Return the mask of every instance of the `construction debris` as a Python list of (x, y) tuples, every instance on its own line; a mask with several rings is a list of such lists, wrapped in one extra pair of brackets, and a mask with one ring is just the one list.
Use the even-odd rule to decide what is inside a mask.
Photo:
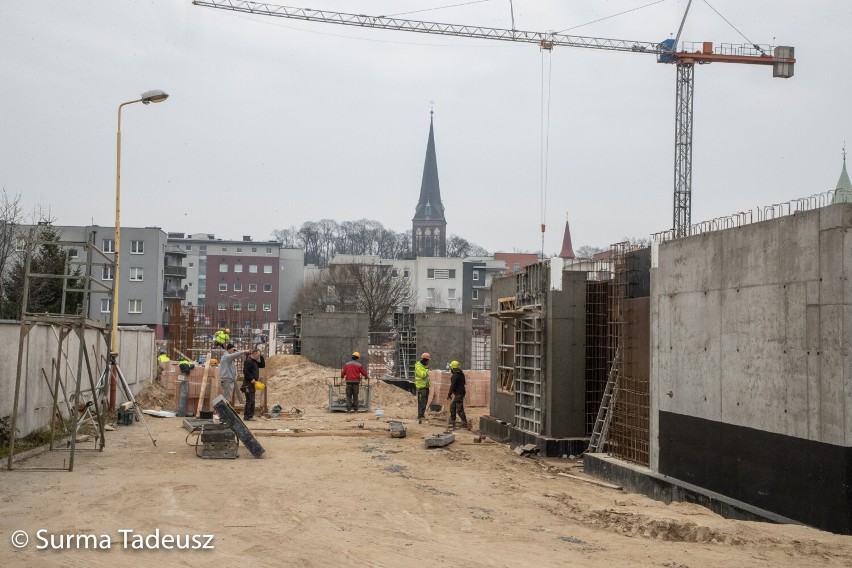
[(389, 428), (390, 434), (392, 438), (406, 438), (406, 430), (402, 422), (396, 421), (389, 421)]
[(522, 446), (517, 446), (513, 451), (519, 456), (526, 456), (536, 454), (540, 451), (538, 445), (534, 444), (527, 444)]
[(455, 441), (455, 435), (450, 432), (443, 432), (445, 433), (436, 434), (424, 439), (425, 447), (428, 448), (444, 447)]

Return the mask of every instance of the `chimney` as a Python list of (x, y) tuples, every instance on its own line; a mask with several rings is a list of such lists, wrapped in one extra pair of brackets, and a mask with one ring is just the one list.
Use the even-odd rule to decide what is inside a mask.
[(575, 254), (573, 250), (570, 232), (569, 222), (567, 219), (567, 212), (566, 214), (566, 220), (563, 240), (562, 247), (559, 257), (566, 259), (575, 259)]

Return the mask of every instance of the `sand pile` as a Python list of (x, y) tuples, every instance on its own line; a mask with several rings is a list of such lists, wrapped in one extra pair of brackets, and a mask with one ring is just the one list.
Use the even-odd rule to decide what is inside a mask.
[[(270, 405), (279, 404), (286, 409), (293, 407), (328, 407), (328, 385), (333, 384), (334, 377), (339, 377), (340, 369), (329, 368), (312, 363), (301, 355), (275, 355), (266, 359), (266, 367), (261, 370), (261, 379), (266, 382), (269, 391), (268, 400)], [(371, 380), (372, 396), (372, 408), (408, 407), (416, 408), (416, 398), (411, 394), (401, 389), (378, 380)]]
[(173, 409), (175, 405), (174, 395), (172, 390), (164, 387), (160, 384), (156, 382), (152, 382), (141, 390), (135, 397), (141, 408), (146, 409), (160, 410), (167, 409)]

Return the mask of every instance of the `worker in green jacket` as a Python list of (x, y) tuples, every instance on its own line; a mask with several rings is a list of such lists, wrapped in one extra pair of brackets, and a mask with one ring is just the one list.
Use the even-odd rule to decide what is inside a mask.
[(430, 382), (428, 365), (429, 365), (431, 358), (430, 354), (427, 352), (422, 354), (420, 360), (415, 363), (414, 371), (418, 408), (418, 420), (420, 424), (425, 417), (425, 412), (429, 397)]
[(214, 340), (214, 345), (219, 347), (225, 349), (227, 344), (231, 342), (230, 337), (230, 329), (226, 328), (225, 330), (219, 330), (215, 333)]

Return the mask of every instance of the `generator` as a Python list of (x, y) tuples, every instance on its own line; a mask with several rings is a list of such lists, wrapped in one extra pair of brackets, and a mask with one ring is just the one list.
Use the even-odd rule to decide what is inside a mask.
[(199, 457), (207, 459), (233, 459), (238, 457), (238, 443), (236, 435), (226, 424), (216, 424), (211, 423), (201, 425), (201, 430), (196, 447), (196, 453)]

